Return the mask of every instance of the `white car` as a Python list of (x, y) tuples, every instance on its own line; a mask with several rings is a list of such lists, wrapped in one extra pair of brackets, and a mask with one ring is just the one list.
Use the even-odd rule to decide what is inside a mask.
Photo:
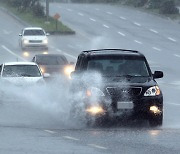
[(41, 85), (45, 83), (42, 73), (39, 67), (36, 63), (30, 62), (7, 62), (9, 63), (4, 63), (1, 65), (0, 66), (0, 79), (1, 83), (4, 83), (9, 85), (22, 86), (36, 85), (37, 84)]
[(48, 39), (49, 33), (46, 33), (45, 30), (39, 27), (26, 27), (28, 28), (24, 28), (19, 36), (21, 37), (19, 41), (20, 46), (23, 50), (27, 48), (34, 47), (38, 47), (48, 49)]

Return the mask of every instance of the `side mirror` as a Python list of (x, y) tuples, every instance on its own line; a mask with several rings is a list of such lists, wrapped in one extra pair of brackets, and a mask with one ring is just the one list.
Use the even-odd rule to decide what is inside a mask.
[(46, 32), (46, 36), (49, 36), (51, 34), (47, 33)]
[(43, 77), (46, 78), (50, 77), (50, 74), (49, 73), (45, 73), (44, 72)]
[(155, 71), (153, 75), (154, 80), (155, 79), (162, 78), (164, 75), (162, 71)]
[(19, 36), (22, 36), (22, 34), (19, 34)]

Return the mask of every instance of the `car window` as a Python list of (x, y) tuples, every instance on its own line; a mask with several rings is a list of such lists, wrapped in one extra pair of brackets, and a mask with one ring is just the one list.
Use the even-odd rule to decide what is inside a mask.
[(38, 57), (37, 55), (36, 59), (36, 63), (40, 65), (64, 65), (68, 63), (67, 59), (62, 56), (40, 56)]
[(24, 32), (24, 36), (28, 36), (37, 35), (41, 35), (39, 36), (44, 35), (45, 35), (44, 31), (42, 30), (25, 30)]
[(41, 74), (38, 67), (35, 65), (5, 65), (3, 71), (2, 76), (5, 77), (40, 77), (41, 75)]
[(101, 72), (104, 75), (120, 76), (123, 75), (142, 76), (150, 76), (150, 72), (149, 74), (145, 61), (142, 59), (99, 59), (95, 60), (90, 60), (88, 63), (87, 69), (89, 70), (93, 70)]

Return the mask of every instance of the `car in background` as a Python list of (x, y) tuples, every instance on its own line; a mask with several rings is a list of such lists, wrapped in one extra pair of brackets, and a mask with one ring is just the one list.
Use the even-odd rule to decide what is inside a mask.
[[(151, 126), (161, 126), (163, 122), (163, 95), (155, 79), (162, 78), (163, 76), (163, 72), (159, 71), (152, 73), (148, 63), (145, 57), (142, 53), (133, 50), (115, 49), (103, 49), (97, 50), (83, 51), (78, 57), (77, 64), (76, 62), (75, 70), (72, 74), (72, 84), (71, 91), (74, 96), (72, 100), (72, 108), (71, 112), (76, 116), (75, 113), (83, 112), (86, 119), (87, 119), (87, 123), (92, 123), (93, 118), (97, 122), (106, 121), (111, 118), (130, 119), (141, 119), (148, 120)], [(77, 96), (81, 93), (82, 100), (75, 96), (77, 92)], [(82, 102), (82, 105), (78, 105)]]
[(36, 63), (30, 62), (8, 62), (0, 65), (0, 79), (1, 83), (9, 84), (17, 86), (25, 86), (34, 85), (38, 84), (41, 85), (45, 83), (42, 73), (39, 67)]
[(45, 32), (45, 30), (39, 27), (27, 27), (26, 29), (25, 27), (19, 35), (20, 37), (19, 42), (20, 46), (22, 49), (23, 50), (29, 48), (39, 48), (48, 49), (48, 37), (47, 37), (49, 34)]
[(38, 64), (42, 72), (45, 73), (50, 74), (50, 77), (56, 77), (61, 75), (65, 76), (64, 75), (69, 78), (70, 78), (70, 75), (73, 70), (74, 72), (74, 66), (72, 62), (70, 64), (68, 61), (66, 57), (62, 54), (38, 54), (33, 57), (32, 62), (34, 62)]

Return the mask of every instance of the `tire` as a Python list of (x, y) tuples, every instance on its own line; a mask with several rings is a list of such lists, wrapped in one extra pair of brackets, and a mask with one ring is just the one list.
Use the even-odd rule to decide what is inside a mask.
[(149, 118), (149, 125), (152, 127), (158, 127), (162, 126), (163, 122), (163, 114), (160, 115), (156, 116), (154, 116)]

